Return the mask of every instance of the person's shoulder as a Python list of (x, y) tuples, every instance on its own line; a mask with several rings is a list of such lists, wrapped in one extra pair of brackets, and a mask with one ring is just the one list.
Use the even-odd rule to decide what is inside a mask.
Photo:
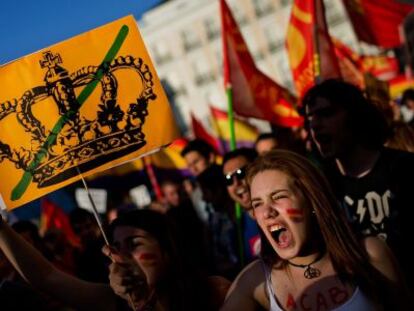
[(250, 263), (242, 270), (234, 281), (228, 292), (225, 302), (221, 310), (257, 310), (262, 301), (266, 301), (264, 286), (265, 278), (263, 263), (259, 258)]
[(259, 258), (254, 260), (245, 267), (239, 274), (236, 279), (239, 282), (248, 286), (252, 286), (253, 285), (255, 286), (260, 283), (264, 282), (265, 278), (264, 266), (265, 264), (262, 259)]
[(259, 271), (263, 271), (263, 265), (265, 264), (263, 260), (261, 258), (257, 258), (259, 259), (256, 259), (247, 265), (245, 267), (242, 271), (242, 272), (251, 273), (255, 273)]

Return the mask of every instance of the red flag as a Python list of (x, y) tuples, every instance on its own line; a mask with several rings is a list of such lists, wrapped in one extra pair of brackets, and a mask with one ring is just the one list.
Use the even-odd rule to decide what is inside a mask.
[(276, 83), (257, 68), (234, 18), (229, 8), (224, 0), (220, 0), (221, 6), (224, 74), (224, 84), (226, 88), (230, 84), (233, 88), (233, 105), (235, 112), (242, 116), (251, 117), (267, 120), (276, 125), (287, 127), (298, 126), (303, 123), (303, 118), (299, 116), (292, 104), (296, 102), (295, 97), (286, 89)]
[(295, 0), (292, 6), (291, 16), (287, 34), (286, 43), (288, 54), (296, 89), (300, 97), (304, 95), (308, 89), (314, 85), (318, 79), (340, 78), (341, 74), (338, 62), (334, 50), (333, 44), (328, 32), (327, 25), (325, 18), (325, 10), (322, 0)]
[(218, 154), (221, 154), (221, 149), (219, 141), (209, 133), (208, 132), (192, 113), (191, 114), (191, 119), (193, 131), (196, 138), (202, 139), (212, 146)]
[(361, 88), (364, 88), (364, 78), (362, 69), (361, 64), (360, 56), (347, 47), (347, 46), (336, 40), (334, 40), (335, 48), (335, 52), (337, 56), (340, 68), (341, 74), (344, 80)]
[(40, 227), (39, 231), (43, 234), (49, 229), (56, 228), (62, 231), (72, 246), (80, 246), (80, 240), (73, 231), (68, 217), (62, 209), (54, 203), (46, 199), (41, 199), (41, 212)]
[(333, 39), (335, 47), (335, 52), (338, 58), (342, 75), (346, 81), (353, 83), (351, 75), (360, 82), (363, 80), (363, 74), (368, 73), (379, 79), (387, 81), (394, 78), (398, 75), (398, 62), (396, 58), (383, 55), (370, 56), (360, 55), (355, 52), (349, 47), (337, 39)]
[(362, 56), (362, 67), (364, 72), (367, 72), (380, 79), (388, 81), (398, 76), (399, 70), (398, 60), (394, 57), (390, 57), (381, 55), (379, 56)]
[(398, 27), (413, 8), (413, 5), (399, 3), (398, 1), (382, 0), (342, 0), (351, 20), (355, 32), (359, 40), (375, 45), (381, 46), (385, 48), (390, 48), (398, 46), (402, 44), (400, 39)]

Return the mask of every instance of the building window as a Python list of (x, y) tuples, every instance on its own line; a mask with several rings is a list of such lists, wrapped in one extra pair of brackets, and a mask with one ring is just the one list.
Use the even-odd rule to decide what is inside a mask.
[(175, 72), (170, 72), (167, 76), (166, 80), (168, 84), (172, 90), (174, 96), (177, 97), (188, 94), (187, 93), (187, 91), (179, 75)]
[(269, 48), (269, 52), (274, 53), (275, 53), (285, 48), (285, 42), (282, 40), (280, 40), (275, 42), (270, 42), (268, 48)]
[(277, 32), (274, 29), (274, 27), (266, 27), (264, 30), (264, 32), (267, 42), (269, 52), (274, 53), (284, 48), (284, 43), (283, 39), (279, 39), (277, 36)]
[(237, 23), (240, 27), (247, 24), (248, 20), (246, 16), (245, 12), (243, 12), (241, 8), (236, 6), (232, 8), (233, 15), (236, 20)]
[(223, 53), (221, 47), (221, 45), (219, 48), (215, 49), (214, 54), (215, 57), (218, 65), (219, 70), (222, 70), (223, 66)]
[(253, 0), (253, 2), (255, 13), (257, 17), (261, 17), (273, 12), (274, 9), (272, 5), (269, 0)]
[(211, 19), (206, 19), (204, 23), (207, 35), (207, 37), (209, 40), (213, 40), (218, 37), (219, 37), (220, 33), (220, 28), (216, 19), (210, 18)]
[(184, 49), (187, 52), (192, 50), (200, 46), (201, 46), (201, 42), (199, 38), (198, 38), (196, 34), (192, 29), (190, 29), (182, 31), (181, 35), (183, 43)]
[(163, 40), (158, 40), (156, 44), (152, 45), (151, 48), (153, 54), (154, 60), (156, 64), (161, 65), (168, 62), (172, 59), (172, 55), (167, 46)]
[(205, 85), (215, 80), (215, 76), (213, 71), (206, 60), (202, 58), (200, 58), (192, 64), (194, 75), (195, 80), (195, 84), (199, 86)]
[(262, 60), (266, 57), (265, 56), (263, 52), (259, 50), (260, 51), (255, 52), (254, 55), (253, 54), (255, 60), (258, 61)]
[(292, 0), (281, 0), (281, 4), (283, 8), (284, 7), (290, 5)]
[(260, 46), (258, 45), (257, 38), (257, 32), (256, 32), (251, 28), (245, 28), (243, 31), (243, 37), (248, 47), (249, 52), (253, 55), (259, 59), (264, 58), (261, 56), (262, 52)]
[(292, 75), (290, 64), (287, 54), (288, 53), (281, 53), (278, 58), (277, 64), (278, 72), (279, 70), (278, 75), (279, 77), (283, 77), (282, 80), (282, 85), (292, 90), (294, 89)]

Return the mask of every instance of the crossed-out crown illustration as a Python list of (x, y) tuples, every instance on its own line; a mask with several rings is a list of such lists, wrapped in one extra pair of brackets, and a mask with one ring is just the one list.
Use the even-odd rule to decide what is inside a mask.
[[(0, 164), (6, 160), (14, 163), (15, 167), (31, 173), (35, 182), (41, 187), (52, 185), (77, 174), (77, 167), (82, 171), (87, 171), (140, 148), (146, 144), (145, 137), (142, 127), (148, 114), (148, 108), (149, 100), (154, 100), (156, 96), (153, 91), (154, 84), (152, 74), (149, 68), (142, 59), (131, 56), (119, 56), (112, 61), (98, 66), (85, 66), (71, 74), (62, 65), (62, 59), (60, 55), (48, 51), (43, 53), (43, 58), (40, 62), (40, 66), (45, 69), (44, 85), (34, 87), (24, 92), (20, 98), (9, 100), (0, 104), (0, 122), (6, 118), (14, 117), (19, 125), (23, 127), (31, 142), (31, 148), (15, 146), (0, 139)], [(137, 79), (141, 81), (142, 88), (137, 91), (136, 101), (128, 104), (123, 110), (117, 101), (119, 82), (114, 73), (119, 70), (135, 71)], [(93, 82), (98, 82), (101, 86), (102, 91), (97, 109), (97, 113), (94, 119), (87, 118), (79, 113), (80, 105), (75, 93), (76, 88), (84, 87)], [(47, 112), (41, 115), (33, 113), (32, 105), (41, 105), (43, 100), (51, 97), (56, 104), (63, 126), (59, 132), (54, 132), (55, 128), (46, 128), (42, 121)], [(96, 74), (100, 68), (102, 76)]]

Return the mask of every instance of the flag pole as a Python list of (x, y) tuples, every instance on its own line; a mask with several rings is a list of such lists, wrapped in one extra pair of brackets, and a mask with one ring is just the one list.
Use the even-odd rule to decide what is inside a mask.
[[(234, 123), (233, 102), (233, 95), (232, 86), (230, 82), (230, 68), (228, 60), (227, 49), (227, 44), (225, 35), (226, 33), (226, 22), (224, 12), (226, 5), (225, 0), (220, 0), (220, 6), (222, 29), (223, 69), (223, 76), (225, 92), (226, 92), (228, 111), (228, 116), (230, 131), (230, 150), (236, 150), (236, 143)], [(238, 243), (240, 263), (243, 268), (244, 265), (244, 259), (243, 234), (241, 222), (241, 208), (239, 203), (235, 203), (235, 212), (237, 229)]]
[[(228, 111), (228, 115), (230, 134), (230, 150), (232, 151), (236, 149), (236, 141), (234, 121), (233, 102), (233, 93), (231, 84), (227, 82), (226, 89), (227, 101)], [(235, 202), (235, 212), (237, 225), (238, 241), (239, 251), (240, 263), (243, 268), (244, 265), (244, 257), (243, 236), (241, 220), (242, 213), (240, 204), (237, 202)]]
[[(86, 181), (83, 176), (78, 166), (76, 166), (76, 171), (77, 169), (78, 174), (81, 178), (84, 187), (88, 195), (88, 197), (92, 206), (93, 213), (96, 221), (98, 225), (100, 231), (106, 244), (109, 248), (111, 250), (110, 244), (106, 234), (103, 228), (102, 222), (99, 215), (95, 204), (92, 196), (87, 185)], [(127, 294), (128, 303), (129, 303), (131, 307), (135, 307), (130, 293)], [(111, 258), (112, 262), (115, 262), (110, 253), (109, 257)]]
[(321, 68), (320, 57), (319, 34), (319, 30), (317, 20), (317, 15), (316, 15), (318, 11), (317, 9), (318, 1), (324, 1), (322, 0), (313, 0), (313, 8), (314, 12), (313, 16), (316, 18), (313, 21), (313, 40), (315, 49), (314, 49), (313, 53), (314, 73), (314, 82), (316, 85), (321, 83)]
[(94, 216), (105, 242), (106, 246), (110, 246), (109, 241), (105, 232), (103, 228), (102, 222), (99, 215), (95, 204), (92, 196), (90, 192), (86, 182), (78, 166), (76, 166), (77, 171), (79, 175), (80, 176), (84, 187), (87, 193), (89, 200), (91, 204)]
[(228, 110), (228, 115), (230, 134), (230, 150), (232, 151), (236, 149), (236, 142), (235, 129), (234, 122), (233, 101), (233, 92), (232, 87), (229, 83), (226, 87), (227, 102)]
[(155, 193), (157, 200), (161, 201), (163, 196), (162, 195), (161, 189), (155, 174), (153, 167), (150, 162), (145, 158), (147, 157), (142, 157), (142, 162), (145, 168), (145, 170), (148, 176), (152, 187)]

